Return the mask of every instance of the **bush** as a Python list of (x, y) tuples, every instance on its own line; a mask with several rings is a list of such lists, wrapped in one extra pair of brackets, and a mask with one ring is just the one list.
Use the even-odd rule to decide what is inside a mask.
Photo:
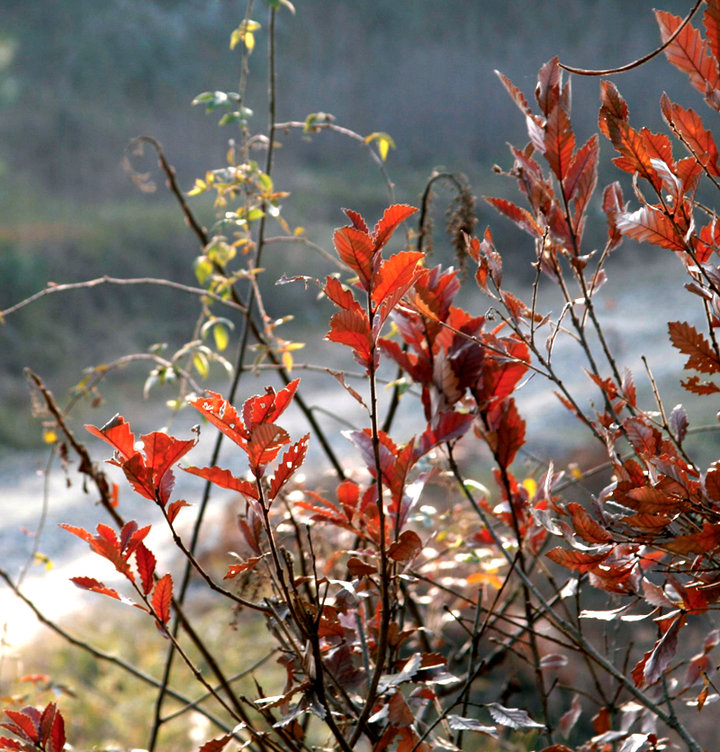
[[(151, 750), (163, 725), (191, 710), (202, 712), (218, 731), (200, 750), (396, 749), (401, 752), (447, 749), (537, 749), (545, 752), (686, 749), (701, 752), (709, 729), (698, 712), (717, 699), (713, 653), (720, 639), (713, 617), (720, 588), (720, 465), (702, 466), (688, 440), (692, 431), (685, 407), (666, 410), (648, 366), (654, 404), (639, 400), (633, 376), (614, 356), (594, 300), (608, 279), (605, 266), (625, 237), (672, 250), (688, 277), (685, 286), (704, 313), (705, 332), (682, 319), (667, 323), (671, 344), (687, 357), (683, 385), (695, 401), (720, 391), (708, 377), (720, 371), (720, 267), (713, 264), (720, 236), (710, 198), (720, 176), (717, 146), (697, 113), (661, 97), (663, 117), (687, 156), (675, 159), (670, 137), (631, 125), (627, 106), (614, 84), (602, 81), (599, 129), (617, 151), (614, 165), (631, 176), (637, 209), (626, 203), (619, 181), (604, 188), (601, 203), (609, 231), (603, 250), (587, 252), (582, 240), (596, 190), (600, 137), (578, 146), (570, 115), (570, 86), (556, 57), (540, 68), (533, 107), (508, 78), (499, 77), (528, 124), (529, 144), (512, 150), (513, 165), (505, 174), (517, 181), (526, 208), (500, 197), (485, 200), (531, 237), (534, 280), (527, 301), (504, 288), (502, 258), (488, 229), (476, 236), (472, 195), (461, 175), (433, 174), (419, 208), (393, 201), (372, 229), (354, 209), (334, 235), (332, 255), (286, 224), (271, 175), (276, 140), (294, 128), (313, 138), (330, 129), (364, 144), (382, 172), (392, 139), (380, 131), (363, 138), (319, 112), (297, 122), (277, 123), (274, 116), (274, 66), (270, 64), (270, 129), (264, 136), (251, 134), (242, 93), (206, 92), (195, 100), (240, 129), (224, 166), (200, 178), (188, 195), (213, 194), (220, 218), (210, 233), (197, 221), (158, 143), (148, 139), (201, 250), (194, 267), (199, 287), (155, 279), (105, 279), (102, 284), (154, 284), (197, 296), (202, 310), (191, 340), (173, 355), (154, 350), (99, 367), (81, 387), (91, 392), (116, 366), (137, 358), (153, 361), (145, 392), (172, 381), (180, 385), (173, 407), (190, 406), (220, 432), (208, 466), (178, 465), (206, 483), (191, 531), (180, 532), (188, 503), (173, 496), (176, 466), (196, 448), (197, 437), (179, 438), (160, 430), (137, 437), (121, 415), (88, 432), (108, 444), (131, 489), (153, 505), (182, 559), (172, 572), (161, 567), (147, 540), (152, 525), (124, 518), (119, 488), (93, 460), (39, 375), (29, 375), (46, 410), (46, 436), (63, 458), (75, 455), (113, 525), (63, 526), (113, 565), (123, 583), (115, 588), (89, 575), (72, 578), (77, 587), (138, 607), (168, 645), (161, 679), (123, 665), (141, 681), (159, 687), (155, 707), (147, 707)], [(324, 380), (315, 410), (292, 371), (314, 368), (294, 361), (302, 344), (282, 335), (284, 319), (267, 314), (269, 293), (262, 286), (262, 255), (270, 243), (302, 244), (322, 253), (333, 272), (320, 279), (294, 274), (278, 281), (318, 290), (332, 310), (325, 340), (348, 349), (356, 365), (315, 366), (341, 393), (334, 401)], [(521, 476), (527, 428), (514, 397), (529, 374), (541, 375), (591, 439), (606, 451), (606, 485), (593, 495), (584, 490), (582, 468), (565, 475), (551, 462)], [(720, 110), (720, 1), (710, 0), (703, 16), (707, 38), (681, 18), (657, 11), (665, 54), (715, 110)], [(241, 620), (257, 615), (284, 679), (243, 664), (236, 654), (214, 646), (189, 613), (193, 581)], [(471, 313), (457, 303), (464, 275), (429, 263), (431, 188), (444, 181), (457, 192), (446, 231), (491, 307), (484, 316)], [(62, 706), (8, 708), (0, 749), (60, 751), (66, 742)], [(198, 556), (204, 515), (215, 487), (237, 495), (236, 556), (228, 565)], [(563, 339), (579, 352), (596, 396), (590, 404), (566, 378), (555, 351)], [(283, 386), (240, 399), (243, 374), (254, 368), (275, 371)], [(344, 433), (355, 449), (349, 458), (317, 412), (328, 410), (341, 420), (360, 414), (364, 423)], [(218, 361), (234, 374), (227, 396), (198, 386)], [(200, 687), (197, 699), (170, 686), (178, 660)], [(231, 40), (250, 55), (260, 26), (247, 17)], [(243, 464), (230, 470), (217, 465), (222, 440), (229, 439)], [(272, 0), (266, 33), (273, 62), (275, 15), (292, 7), (286, 0)], [(291, 405), (310, 426), (300, 438), (282, 427)], [(547, 312), (544, 300), (559, 291), (561, 311)], [(232, 365), (223, 354), (234, 339), (239, 353)], [(251, 670), (255, 691), (235, 686)], [(170, 696), (181, 705), (171, 713), (162, 711)], [(253, 156), (258, 145), (266, 149), (263, 167)], [(270, 222), (280, 223), (281, 236), (270, 237)], [(398, 229), (417, 222), (400, 241)], [(248, 365), (251, 339), (258, 357)]]

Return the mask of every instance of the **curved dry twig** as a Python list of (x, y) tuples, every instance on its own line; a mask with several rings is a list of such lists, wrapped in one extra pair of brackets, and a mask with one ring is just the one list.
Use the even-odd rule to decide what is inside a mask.
[(675, 31), (664, 43), (649, 53), (627, 64), (615, 68), (603, 69), (587, 69), (579, 68), (567, 65), (560, 62), (559, 66), (568, 72), (576, 75), (591, 76), (612, 75), (626, 72), (641, 66), (660, 54), (671, 44), (689, 23), (699, 9), (702, 4), (703, 0), (697, 0), (694, 6)]

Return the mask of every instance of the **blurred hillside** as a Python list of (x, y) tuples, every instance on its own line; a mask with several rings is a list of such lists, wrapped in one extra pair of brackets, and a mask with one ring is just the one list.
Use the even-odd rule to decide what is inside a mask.
[[(230, 32), (242, 20), (245, 4), (234, 0), (32, 0), (4, 0), (0, 51), (0, 309), (53, 281), (81, 280), (102, 274), (162, 276), (193, 284), (192, 260), (198, 251), (178, 212), (162, 191), (151, 196), (140, 194), (123, 173), (121, 161), (126, 144), (137, 135), (151, 135), (162, 143), (184, 189), (208, 169), (221, 165), (232, 130), (189, 103), (202, 90), (237, 90), (240, 55), (227, 49)], [(425, 177), (438, 165), (467, 173), (477, 193), (502, 193), (510, 188), (491, 173), (492, 163), (508, 164), (505, 142), (525, 143), (524, 122), (491, 71), (499, 68), (530, 96), (538, 67), (553, 55), (580, 67), (606, 67), (627, 62), (657, 46), (659, 37), (652, 12), (656, 0), (513, 0), (450, 2), (439, 0), (296, 0), (297, 15), (281, 12), (278, 24), (278, 119), (303, 120), (311, 112), (326, 111), (361, 134), (388, 131), (398, 145), (387, 163), (401, 201), (417, 202)], [(0, 442), (22, 442), (16, 411), (26, 405), (21, 366), (30, 364), (63, 388), (77, 380), (79, 368), (163, 339), (180, 344), (192, 328), (196, 308), (166, 294), (104, 289), (49, 298), (8, 321), (0, 331)], [(313, 239), (327, 246), (330, 226), (340, 221), (339, 207), (349, 204), (373, 216), (386, 200), (382, 181), (363, 150), (333, 134), (318, 134), (308, 143), (298, 133), (282, 136), (275, 177), (277, 187), (292, 193), (283, 212), (291, 223), (304, 225)], [(636, 122), (661, 129), (658, 100), (663, 88), (677, 101), (689, 103), (684, 79), (661, 59), (616, 80)], [(250, 127), (261, 132), (266, 124), (265, 36), (261, 29), (251, 65), (247, 103), (255, 112)], [(573, 79), (576, 131), (585, 137), (596, 127), (598, 79)], [(480, 206), (482, 224), (491, 222), (500, 245), (517, 240), (502, 220)], [(268, 285), (290, 264), (302, 269), (305, 259), (276, 256), (269, 260)], [(662, 0), (661, 8), (684, 16), (692, 4), (687, 0)], [(253, 17), (265, 25), (266, 5), (256, 0)], [(212, 223), (212, 210), (200, 207), (205, 222)], [(610, 170), (600, 182), (616, 178)], [(140, 165), (154, 170), (153, 159)]]

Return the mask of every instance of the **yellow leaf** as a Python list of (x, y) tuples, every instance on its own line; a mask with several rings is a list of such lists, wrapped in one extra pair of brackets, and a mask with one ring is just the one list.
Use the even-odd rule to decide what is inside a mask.
[(197, 352), (193, 354), (193, 364), (196, 370), (200, 375), (204, 379), (208, 377), (209, 371), (209, 365), (207, 359), (204, 354)]
[(55, 444), (58, 440), (58, 436), (55, 430), (50, 428), (46, 428), (43, 432), (43, 441), (47, 444)]
[(218, 323), (213, 326), (213, 335), (216, 347), (219, 352), (221, 352), (226, 349), (229, 341), (229, 336), (226, 328), (222, 323)]
[(260, 29), (261, 25), (257, 22), (250, 20), (243, 23), (232, 32), (230, 42), (230, 49), (234, 50), (237, 45), (242, 42), (250, 53), (253, 51), (255, 44), (254, 32)]
[(522, 481), (522, 485), (528, 493), (530, 500), (534, 498), (537, 491), (537, 482), (532, 478), (527, 478)]
[(377, 141), (378, 151), (383, 163), (386, 159), (390, 148), (396, 148), (395, 142), (390, 135), (384, 132), (374, 132), (364, 139), (365, 143), (370, 143), (373, 141)]
[(568, 469), (569, 469), (572, 476), (574, 480), (581, 481), (583, 478), (583, 474), (578, 465), (578, 464), (573, 462), (568, 465)]
[(289, 351), (285, 351), (282, 355), (282, 360), (284, 368), (286, 369), (289, 374), (292, 371), (293, 365), (293, 359), (292, 355)]
[(35, 553), (33, 557), (36, 563), (43, 564), (46, 571), (50, 571), (53, 568), (54, 564), (50, 558), (45, 555), (41, 553)]
[(494, 574), (485, 572), (477, 572), (468, 576), (467, 579), (468, 584), (487, 584), (497, 590), (499, 590), (502, 586), (503, 582), (501, 578)]

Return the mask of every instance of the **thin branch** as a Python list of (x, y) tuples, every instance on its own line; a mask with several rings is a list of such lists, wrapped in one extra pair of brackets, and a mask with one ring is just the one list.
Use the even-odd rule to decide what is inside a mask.
[(13, 314), (40, 299), (51, 294), (76, 290), (84, 290), (107, 284), (121, 286), (146, 285), (166, 287), (197, 296), (206, 297), (234, 309), (246, 313), (245, 307), (237, 302), (222, 297), (204, 289), (190, 286), (164, 279), (150, 278), (116, 278), (105, 275), (99, 278), (73, 283), (55, 284), (51, 283), (46, 287), (6, 309), (0, 311), (0, 322), (9, 315)]
[(703, 0), (697, 0), (694, 6), (675, 31), (664, 43), (649, 53), (629, 63), (619, 67), (599, 70), (578, 68), (561, 63), (558, 65), (568, 72), (573, 74), (587, 76), (593, 76), (612, 75), (626, 72), (643, 65), (664, 51), (679, 35), (688, 24), (699, 9), (702, 4)]

